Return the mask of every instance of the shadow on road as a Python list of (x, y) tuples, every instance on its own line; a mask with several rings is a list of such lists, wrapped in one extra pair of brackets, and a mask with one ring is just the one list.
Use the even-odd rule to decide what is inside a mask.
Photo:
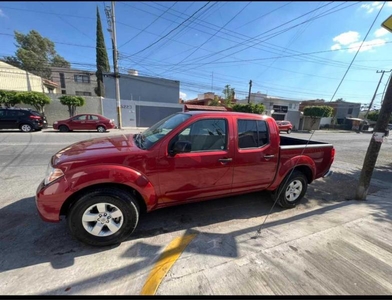
[[(182, 231), (183, 234), (198, 233), (198, 238), (193, 242), (198, 244), (187, 249), (188, 252), (206, 255), (214, 255), (234, 258), (238, 256), (236, 237), (254, 232), (254, 237), (261, 225), (248, 227), (244, 221), (241, 227), (241, 220), (266, 216), (269, 212), (273, 203), (266, 192), (259, 192), (250, 194), (185, 205), (158, 210), (142, 216), (138, 226), (134, 233), (125, 243), (130, 243), (130, 247), (121, 255), (125, 257), (138, 257), (143, 259), (115, 270), (80, 281), (76, 281), (72, 284), (79, 286), (78, 290), (96, 285), (101, 281), (109, 281), (128, 276), (153, 264), (161, 248), (144, 242), (144, 238), (151, 237), (170, 232)], [(0, 259), (0, 272), (17, 269), (44, 263), (50, 263), (53, 268), (57, 269), (70, 267), (75, 263), (75, 258), (103, 252), (108, 252), (117, 246), (97, 248), (84, 245), (73, 239), (70, 235), (65, 222), (51, 224), (41, 221), (36, 210), (34, 198), (30, 197), (18, 201), (0, 210), (0, 241), (0, 250), (3, 254)], [(266, 229), (302, 219), (315, 215), (321, 215), (329, 211), (348, 205), (357, 205), (357, 201), (344, 201), (351, 198), (358, 174), (347, 174), (335, 173), (332, 177), (319, 180), (310, 185), (308, 192), (302, 203), (285, 216), (285, 212), (276, 220), (269, 220), (261, 229)], [(203, 227), (214, 224), (224, 223), (231, 220), (239, 220), (236, 230), (226, 234), (203, 232)], [(391, 208), (383, 209), (374, 217), (379, 217), (379, 221), (391, 220)], [(216, 240), (223, 244), (228, 249), (205, 250), (212, 248), (206, 244), (212, 240)], [(46, 294), (61, 294), (69, 288), (65, 286), (50, 291)], [(272, 215), (284, 210), (276, 206), (272, 211)], [(373, 186), (369, 193), (377, 192), (381, 189)]]

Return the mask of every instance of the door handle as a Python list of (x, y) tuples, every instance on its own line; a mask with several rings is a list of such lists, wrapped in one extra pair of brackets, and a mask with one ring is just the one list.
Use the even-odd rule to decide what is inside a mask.
[(275, 155), (264, 155), (264, 158), (269, 159), (275, 157)]
[(218, 161), (224, 163), (231, 162), (232, 160), (232, 158), (220, 158), (222, 159), (218, 159)]

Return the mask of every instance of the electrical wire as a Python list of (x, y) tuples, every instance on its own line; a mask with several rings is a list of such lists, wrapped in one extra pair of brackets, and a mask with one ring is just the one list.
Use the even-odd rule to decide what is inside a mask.
[(170, 72), (171, 70), (176, 68), (176, 65), (180, 64), (196, 52), (203, 46), (208, 42), (214, 37), (223, 29), (234, 20), (237, 16), (241, 14), (243, 10), (244, 10), (252, 3), (250, 2), (247, 4), (238, 12), (227, 22), (221, 27), (220, 27), (218, 31), (217, 31), (204, 42), (192, 51), (189, 55), (184, 58), (179, 62), (169, 69), (167, 72)]
[(188, 18), (180, 24), (177, 26), (164, 36), (159, 39), (148, 46), (137, 52), (132, 55), (136, 55), (150, 48), (162, 40), (169, 35), (174, 31), (177, 29), (186, 22), (199, 12), (211, 2), (209, 0), (208, 2), (196, 11)]
[(147, 29), (151, 26), (157, 21), (167, 12), (179, 2), (176, 2), (168, 8), (152, 22), (143, 29), (137, 34), (134, 36), (129, 40), (118, 47), (118, 49), (119, 49), (127, 44), (133, 40), (137, 37)]

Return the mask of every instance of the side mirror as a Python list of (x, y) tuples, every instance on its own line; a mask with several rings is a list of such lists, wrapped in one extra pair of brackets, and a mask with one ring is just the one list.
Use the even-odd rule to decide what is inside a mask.
[(172, 156), (174, 156), (179, 153), (187, 153), (191, 152), (191, 142), (187, 141), (177, 141), (173, 146), (173, 147), (169, 154)]

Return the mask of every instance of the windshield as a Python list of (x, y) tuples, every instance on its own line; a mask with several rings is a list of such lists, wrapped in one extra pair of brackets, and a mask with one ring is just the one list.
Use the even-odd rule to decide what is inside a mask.
[(185, 121), (192, 116), (191, 115), (182, 113), (177, 113), (166, 118), (160, 121), (154, 125), (143, 132), (140, 136), (141, 144), (142, 148), (147, 149), (151, 148), (153, 145), (165, 136), (172, 130)]

